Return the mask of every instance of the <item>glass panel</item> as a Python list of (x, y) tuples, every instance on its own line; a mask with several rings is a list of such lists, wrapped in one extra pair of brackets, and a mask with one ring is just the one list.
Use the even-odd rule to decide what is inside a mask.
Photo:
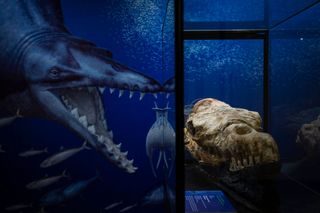
[(264, 18), (264, 0), (204, 0), (200, 1), (196, 0), (184, 0), (184, 15), (185, 21), (192, 22), (202, 22), (212, 21), (219, 22), (227, 22), (252, 21), (262, 21)]
[[(320, 175), (319, 170), (319, 150), (319, 120), (315, 122), (320, 114), (320, 68), (320, 5), (318, 4), (275, 28), (270, 33), (271, 44), (270, 55), (270, 65), (271, 83), (270, 87), (271, 109), (271, 130), (280, 148), (280, 153), (284, 163), (282, 167), (282, 171), (304, 185), (306, 184), (310, 193), (319, 195), (320, 189), (319, 179)], [(316, 211), (311, 209), (306, 209), (305, 212)]]
[(194, 0), (184, 0), (184, 20), (185, 22), (184, 27), (187, 29), (195, 29), (199, 28), (204, 29), (250, 29), (265, 28), (264, 15), (264, 0), (214, 0), (216, 1), (208, 0), (204, 0), (200, 1)]
[(185, 104), (190, 104), (196, 99), (209, 97), (221, 100), (235, 107), (240, 107), (259, 112), (262, 117), (263, 85), (263, 40), (190, 40), (185, 42), (184, 58), (185, 70)]
[[(78, 112), (82, 122), (85, 123), (83, 115), (87, 113), (88, 125), (92, 124), (94, 118), (90, 119), (97, 110), (99, 114), (95, 119), (101, 119), (101, 126), (88, 128), (89, 135), (96, 138), (92, 132), (104, 134), (107, 139), (103, 139), (113, 154), (102, 156), (94, 147), (89, 151), (82, 151), (58, 165), (45, 169), (39, 168), (40, 162), (59, 151), (62, 146), (65, 150), (81, 146), (85, 139), (76, 135), (72, 130), (50, 120), (21, 119), (6, 128), (0, 128), (1, 144), (6, 153), (4, 159), (0, 151), (1, 164), (0, 191), (1, 202), (0, 208), (21, 203), (34, 203), (36, 207), (29, 212), (38, 212), (38, 201), (49, 202), (54, 199), (52, 206), (45, 207), (45, 212), (103, 212), (106, 207), (111, 212), (126, 212), (155, 213), (174, 212), (175, 194), (175, 116), (174, 87), (170, 90), (170, 98), (159, 92), (164, 82), (174, 76), (174, 1), (142, 0), (84, 0), (78, 1), (66, 0), (61, 1), (65, 24), (69, 31), (75, 36), (66, 48), (61, 43), (58, 49), (68, 52), (67, 62), (77, 59), (77, 63), (73, 64), (76, 69), (79, 65), (84, 73), (91, 72), (94, 66), (95, 75), (104, 76), (107, 80), (96, 79), (94, 86), (107, 86), (106, 90), (100, 95), (95, 87), (88, 89), (89, 93), (81, 94), (76, 98), (88, 98), (79, 105)], [(25, 185), (32, 181), (43, 178), (46, 173), (50, 176), (62, 174), (65, 169), (72, 178), (63, 178), (54, 185), (39, 191), (26, 189)], [(27, 159), (17, 156), (17, 152), (34, 149), (43, 149), (47, 147), (49, 151), (41, 156)], [(97, 179), (80, 192), (75, 187), (82, 187), (82, 183), (71, 185), (83, 180), (90, 180), (97, 175)], [(118, 167), (129, 167), (131, 161), (125, 161), (127, 151), (127, 160), (134, 159), (133, 165), (138, 168), (135, 172)], [(107, 52), (101, 49), (112, 51), (112, 59), (120, 64), (110, 63), (106, 68), (103, 64), (111, 60)], [(94, 98), (101, 99), (105, 107), (90, 101)], [(127, 73), (125, 66), (142, 74), (142, 75)], [(79, 38), (95, 43), (99, 49), (86, 42), (80, 42)], [(104, 145), (98, 142), (97, 150), (105, 150)], [(102, 74), (110, 70), (115, 71), (106, 77)], [(157, 94), (149, 90), (158, 87)], [(110, 147), (111, 140), (118, 146)], [(165, 145), (161, 145), (164, 136), (166, 138)], [(62, 193), (71, 193), (70, 197), (66, 197)], [(113, 163), (106, 158), (114, 159), (117, 163)], [(86, 85), (78, 92), (87, 90)], [(76, 91), (69, 94), (72, 99)], [(135, 93), (129, 94), (128, 87)], [(42, 196), (48, 193), (47, 200)], [(98, 92), (90, 95), (91, 90)], [(71, 112), (76, 116), (76, 109)], [(105, 118), (107, 126), (102, 122)], [(151, 77), (146, 81), (145, 76)]]
[(269, 5), (269, 21), (270, 27), (271, 27), (299, 11), (300, 11), (309, 6), (317, 2), (317, 0), (303, 0), (305, 1), (297, 0), (271, 0), (267, 1)]

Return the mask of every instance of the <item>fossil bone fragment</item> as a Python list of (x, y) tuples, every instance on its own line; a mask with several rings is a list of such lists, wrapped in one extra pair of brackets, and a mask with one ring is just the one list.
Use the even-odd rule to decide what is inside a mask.
[(296, 142), (303, 147), (308, 157), (313, 157), (317, 156), (320, 150), (320, 116), (318, 116), (318, 118), (310, 123), (302, 125), (299, 131), (298, 132)]

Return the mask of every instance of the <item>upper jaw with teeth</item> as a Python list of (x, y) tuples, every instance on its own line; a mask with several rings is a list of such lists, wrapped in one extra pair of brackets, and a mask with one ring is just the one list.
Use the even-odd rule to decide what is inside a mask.
[[(138, 168), (133, 166), (133, 160), (128, 160), (127, 157), (128, 152), (121, 152), (121, 144), (113, 144), (113, 135), (112, 131), (108, 131), (106, 121), (104, 118), (104, 110), (102, 104), (99, 99), (99, 104), (95, 107), (99, 109), (92, 109), (97, 111), (95, 115), (99, 117), (98, 119), (100, 123), (90, 123), (90, 122), (85, 113), (81, 113), (77, 106), (70, 100), (73, 98), (63, 94), (61, 95), (61, 99), (66, 108), (75, 119), (77, 119), (80, 124), (87, 129), (87, 130), (95, 139), (94, 143), (96, 149), (104, 155), (107, 159), (115, 164), (120, 168), (125, 169), (129, 173), (134, 173)], [(92, 93), (93, 97), (97, 95), (97, 88), (87, 87), (89, 88), (74, 88), (74, 90), (79, 90), (79, 92), (87, 92)]]
[[(122, 97), (125, 91), (126, 90), (120, 89), (119, 90), (118, 96), (119, 98)], [(144, 97), (146, 93), (144, 92), (138, 92), (140, 93), (139, 100), (141, 101)], [(134, 95), (134, 93), (135, 91), (130, 90), (129, 93), (129, 98), (131, 99)], [(109, 88), (110, 95), (111, 94), (113, 94), (114, 93), (116, 89), (114, 88)], [(157, 97), (157, 93), (151, 93), (154, 97), (155, 98), (157, 99), (158, 95)], [(100, 88), (100, 91), (104, 92), (105, 90), (105, 88)]]

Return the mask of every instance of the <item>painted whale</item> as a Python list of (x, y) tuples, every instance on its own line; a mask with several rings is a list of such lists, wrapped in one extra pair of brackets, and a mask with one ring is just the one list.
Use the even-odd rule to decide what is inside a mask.
[(155, 94), (163, 90), (162, 86), (155, 80), (140, 73), (111, 59), (112, 55), (109, 51), (96, 47), (93, 43), (71, 35), (64, 25), (60, 1), (46, 0), (24, 0), (16, 1), (0, 0), (0, 118), (14, 117), (19, 112), (22, 117), (39, 117), (52, 120), (60, 123), (72, 130), (85, 140), (105, 157), (119, 167), (130, 173), (134, 173), (137, 168), (133, 166), (133, 160), (127, 160), (127, 152), (120, 151), (120, 144), (116, 145), (113, 141), (112, 134), (108, 129), (104, 114), (104, 108), (98, 87), (109, 87), (111, 92), (115, 89), (119, 89), (119, 95), (125, 90), (129, 90), (131, 95), (134, 92), (140, 92), (140, 99), (147, 93)]

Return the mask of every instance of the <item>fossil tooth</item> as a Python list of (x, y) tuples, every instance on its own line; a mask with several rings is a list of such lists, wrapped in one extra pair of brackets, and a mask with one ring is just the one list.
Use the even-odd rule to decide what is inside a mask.
[(104, 87), (99, 87), (100, 92), (103, 94), (106, 88)]
[(170, 94), (171, 93), (167, 93), (166, 96), (167, 100), (169, 98)]
[(249, 165), (250, 167), (254, 166), (253, 159), (253, 157), (251, 156), (249, 156)]
[(116, 90), (114, 88), (109, 88), (110, 94), (111, 94)]
[(234, 157), (231, 158), (230, 171), (235, 171), (236, 169), (236, 161)]
[(255, 164), (260, 164), (260, 156), (255, 156), (254, 158)]
[(244, 167), (248, 167), (248, 163), (247, 159), (243, 159), (243, 165)]

